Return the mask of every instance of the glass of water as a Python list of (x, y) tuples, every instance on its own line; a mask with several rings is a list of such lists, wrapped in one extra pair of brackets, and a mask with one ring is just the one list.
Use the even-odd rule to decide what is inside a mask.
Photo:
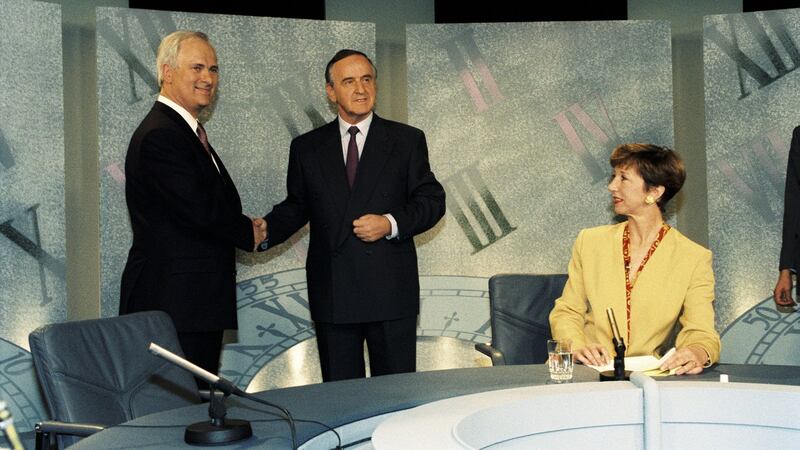
[(563, 382), (571, 380), (573, 376), (573, 358), (571, 344), (571, 340), (547, 340), (548, 358), (548, 366), (551, 380), (558, 382)]

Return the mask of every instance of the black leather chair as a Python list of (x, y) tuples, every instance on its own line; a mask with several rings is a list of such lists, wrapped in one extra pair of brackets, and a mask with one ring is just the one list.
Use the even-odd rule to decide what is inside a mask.
[[(198, 403), (201, 399), (193, 376), (184, 370), (148, 352), (148, 347), (151, 341), (179, 355), (183, 355), (174, 326), (166, 312), (150, 311), (110, 318), (68, 322), (48, 325), (38, 328), (29, 335), (29, 342), (38, 379), (52, 420), (37, 424), (37, 449), (69, 445), (78, 440), (75, 436), (86, 436), (103, 429), (147, 414)], [(59, 442), (53, 438), (56, 434)]]
[(480, 343), (475, 345), (476, 350), (490, 357), (493, 365), (512, 365), (544, 363), (547, 359), (546, 341), (551, 338), (549, 315), (556, 299), (561, 296), (567, 278), (566, 274), (543, 275), (539, 274), (499, 274), (489, 278), (490, 313), (492, 340), (489, 344)]

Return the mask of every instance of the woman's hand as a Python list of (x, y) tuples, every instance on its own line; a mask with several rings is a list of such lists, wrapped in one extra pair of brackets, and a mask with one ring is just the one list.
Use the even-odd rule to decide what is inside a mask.
[(677, 349), (673, 355), (665, 361), (661, 368), (664, 371), (676, 368), (675, 375), (692, 374), (700, 374), (703, 370), (704, 366), (708, 359), (708, 356), (705, 350), (697, 346), (690, 346)]
[(605, 365), (611, 358), (611, 357), (607, 349), (599, 344), (591, 343), (580, 349), (573, 349), (573, 357), (579, 362), (586, 365)]

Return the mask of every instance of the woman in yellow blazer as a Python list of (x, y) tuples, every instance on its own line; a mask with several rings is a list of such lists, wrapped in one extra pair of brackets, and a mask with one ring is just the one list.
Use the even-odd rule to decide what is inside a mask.
[(711, 252), (692, 241), (664, 222), (662, 214), (665, 205), (681, 188), (685, 179), (685, 168), (675, 151), (650, 144), (624, 144), (614, 149), (610, 162), (614, 172), (608, 187), (616, 214), (628, 217), (625, 222), (582, 230), (577, 237), (568, 269), (568, 281), (549, 318), (554, 339), (569, 339), (573, 341), (573, 352), (576, 359), (583, 364), (602, 365), (612, 358), (612, 335), (606, 312), (607, 307), (614, 310), (620, 332), (627, 346), (626, 356), (654, 355), (669, 337), (677, 322), (681, 328), (676, 339), (676, 352), (661, 366), (664, 370), (676, 368), (676, 374), (696, 374), (718, 360), (720, 351), (720, 338), (714, 327), (714, 281)]

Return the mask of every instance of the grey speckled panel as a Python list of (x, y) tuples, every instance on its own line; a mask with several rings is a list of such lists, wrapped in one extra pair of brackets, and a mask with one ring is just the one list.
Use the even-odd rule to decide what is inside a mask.
[[(245, 214), (262, 215), (285, 196), (285, 177), (290, 139), (336, 117), (327, 105), (324, 88), (324, 66), (339, 48), (357, 48), (374, 55), (374, 28), (373, 24), (145, 11), (98, 7), (97, 13), (101, 196), (102, 316), (117, 314), (120, 277), (130, 244), (130, 226), (124, 199), (124, 157), (130, 137), (157, 97), (155, 74), (155, 52), (161, 37), (177, 29), (196, 29), (208, 34), (217, 51), (221, 74), (218, 100), (206, 127), (209, 137), (235, 182), (242, 198)], [(297, 238), (290, 250), (255, 256), (240, 253), (238, 272), (240, 281), (263, 275), (304, 266), (305, 239)]]
[(771, 297), (778, 273), (786, 164), (792, 129), (800, 123), (800, 71), (795, 70), (800, 63), (800, 10), (709, 16), (704, 18), (704, 43), (706, 138), (708, 165), (709, 246), (714, 250), (717, 287), (717, 324), (719, 329), (727, 328), (723, 340), (723, 361), (731, 362), (799, 364), (797, 349), (800, 339), (791, 339), (800, 319), (798, 314), (783, 315), (775, 310)]
[(61, 6), (38, 2), (0, 0), (0, 64), (3, 68), (0, 72), (0, 162), (0, 337), (21, 347), (28, 348), (27, 335), (38, 325), (66, 320), (64, 174), (64, 129), (61, 24)]
[(606, 184), (610, 170), (607, 159), (613, 147), (622, 142), (645, 141), (673, 145), (670, 26), (663, 21), (411, 25), (407, 26), (409, 121), (427, 132), (432, 168), (445, 183), (448, 197), (448, 213), (438, 227), (420, 238), (421, 272), (486, 277), (502, 272), (565, 273), (572, 243), (580, 229), (612, 222), (613, 216)]

